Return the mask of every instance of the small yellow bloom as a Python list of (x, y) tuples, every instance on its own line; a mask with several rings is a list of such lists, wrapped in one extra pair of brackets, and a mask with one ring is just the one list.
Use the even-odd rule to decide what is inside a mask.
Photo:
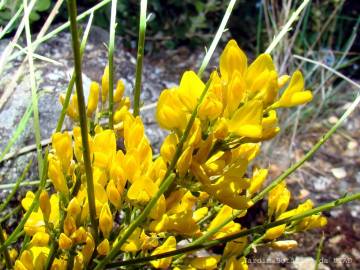
[(94, 250), (95, 250), (95, 242), (91, 234), (89, 233), (87, 233), (86, 241), (85, 244), (82, 249), (81, 252), (85, 261), (85, 263), (89, 262), (89, 260), (90, 260)]
[(114, 95), (114, 102), (119, 103), (121, 100), (123, 96), (125, 88), (124, 82), (122, 80), (118, 80), (117, 83), (116, 89)]
[(235, 240), (228, 242), (227, 243), (224, 250), (223, 255), (223, 256), (227, 257), (232, 256), (236, 256), (242, 253), (244, 249), (247, 245), (248, 244), (248, 240), (246, 236), (243, 237), (239, 238), (238, 238)]
[[(224, 204), (216, 216), (211, 222), (207, 230), (209, 231), (217, 227), (230, 217), (234, 216), (233, 215), (233, 211), (235, 211), (230, 207)], [(215, 239), (223, 237), (239, 232), (241, 228), (241, 225), (232, 221), (230, 221), (230, 222), (219, 230), (213, 237)]]
[(71, 234), (70, 238), (72, 239), (74, 243), (78, 244), (80, 243), (84, 243), (86, 242), (87, 234), (85, 229), (83, 228), (85, 227), (81, 227), (79, 228), (75, 231), (75, 232)]
[(150, 236), (146, 235), (146, 234), (143, 230), (140, 237), (141, 244), (141, 248), (143, 251), (147, 250), (152, 249), (158, 246), (158, 239), (155, 233), (151, 233)]
[[(158, 247), (153, 251), (151, 255), (155, 255), (171, 251), (176, 249), (176, 240), (174, 236), (171, 236), (166, 239), (166, 240), (162, 245)], [(162, 259), (151, 261), (152, 266), (158, 269), (164, 269), (168, 268), (171, 264), (172, 260), (172, 257), (168, 257)]]
[(312, 100), (313, 97), (311, 91), (307, 90), (304, 90), (304, 79), (302, 73), (299, 71), (295, 71), (291, 78), (290, 82), (288, 86), (283, 93), (281, 97), (277, 102), (272, 105), (272, 108), (283, 107), (290, 107), (299, 105), (304, 104)]
[(221, 78), (226, 81), (230, 81), (232, 77), (232, 76), (236, 71), (241, 74), (245, 74), (247, 67), (247, 58), (245, 54), (238, 46), (235, 40), (230, 40), (227, 44), (220, 57), (220, 68)]
[(228, 127), (227, 122), (225, 118), (220, 118), (216, 123), (214, 127), (214, 135), (216, 139), (222, 140), (226, 138), (228, 134)]
[(99, 226), (105, 238), (108, 238), (113, 227), (113, 219), (108, 203), (104, 204), (100, 213), (99, 222)]
[(158, 100), (157, 108), (156, 113), (156, 119), (160, 126), (161, 127), (168, 130), (177, 129), (183, 130), (186, 126), (187, 121), (187, 117), (184, 106), (179, 98), (179, 94), (174, 90), (166, 89), (162, 91)]
[(108, 253), (110, 249), (110, 245), (108, 239), (104, 239), (98, 246), (97, 248), (97, 252), (102, 256), (106, 256)]
[(238, 259), (234, 256), (233, 256), (228, 259), (225, 265), (225, 266), (224, 270), (248, 270), (248, 267), (247, 262), (245, 257), (240, 257), (242, 258)]
[(208, 270), (216, 269), (217, 267), (217, 265), (220, 260), (221, 256), (217, 255), (213, 255), (213, 256), (202, 257), (198, 257), (193, 259), (190, 261), (190, 265), (194, 267), (195, 269)]
[(291, 196), (290, 192), (286, 187), (286, 186), (285, 182), (281, 182), (273, 189), (269, 192), (268, 205), (268, 216), (271, 217), (275, 214), (275, 218), (281, 215), (287, 208), (290, 200), (290, 196)]
[(176, 134), (174, 133), (170, 133), (165, 139), (160, 149), (160, 153), (162, 157), (165, 161), (170, 162), (172, 159), (175, 153), (178, 142), (178, 138)]
[(196, 222), (198, 222), (204, 218), (208, 213), (208, 208), (206, 207), (202, 207), (200, 208), (195, 211), (194, 210), (193, 216), (193, 220)]
[(94, 160), (93, 164), (97, 167), (104, 169), (109, 169), (111, 165), (111, 162), (114, 155), (115, 157), (116, 151), (116, 139), (115, 134), (113, 130), (108, 129), (98, 133), (94, 136), (93, 142), (93, 146), (92, 151), (93, 149)]
[(242, 136), (252, 138), (261, 138), (262, 134), (262, 121), (263, 105), (262, 101), (258, 100), (253, 100), (246, 103), (237, 110), (227, 124), (228, 124), (229, 132), (236, 134), (238, 136)]
[(180, 176), (185, 176), (191, 164), (193, 148), (189, 146), (183, 152), (179, 158), (177, 162), (176, 167)]
[(149, 177), (145, 176), (140, 176), (140, 178), (136, 179), (130, 187), (127, 193), (127, 198), (132, 202), (136, 204), (144, 205), (155, 195), (158, 190), (158, 188), (156, 185)]
[(208, 119), (211, 121), (217, 118), (222, 112), (223, 106), (220, 100), (218, 100), (215, 94), (210, 92), (209, 92), (202, 103), (201, 104), (198, 111), (198, 115), (201, 120), (205, 120)]
[(79, 202), (77, 198), (75, 197), (73, 198), (72, 198), (68, 205), (67, 212), (67, 214), (75, 218), (76, 220), (77, 216), (81, 213), (81, 207)]
[(44, 232), (38, 232), (34, 234), (30, 242), (30, 246), (36, 246), (43, 247), (48, 245), (50, 237), (49, 234), (48, 234)]
[(102, 102), (105, 103), (108, 97), (109, 87), (109, 66), (107, 65), (104, 70), (103, 77), (102, 75), (101, 88)]
[(265, 234), (264, 239), (271, 240), (273, 240), (279, 237), (284, 233), (286, 228), (286, 224), (284, 224), (268, 229)]
[(52, 135), (52, 147), (55, 149), (56, 155), (59, 159), (61, 163), (63, 172), (67, 172), (69, 169), (71, 161), (73, 156), (72, 141), (70, 134), (68, 132), (60, 133), (62, 132), (57, 132)]
[(268, 170), (266, 169), (255, 168), (253, 172), (253, 176), (250, 182), (250, 186), (247, 190), (248, 195), (251, 195), (255, 193), (260, 189), (268, 174)]
[(47, 191), (43, 190), (40, 195), (39, 200), (39, 205), (45, 219), (48, 220), (50, 216), (51, 210), (51, 205), (49, 196)]
[(48, 159), (49, 162), (48, 167), (48, 175), (52, 182), (56, 190), (64, 194), (68, 194), (68, 189), (65, 177), (64, 176), (61, 166), (61, 162), (60, 161), (56, 156), (49, 154)]
[(67, 234), (61, 233), (59, 237), (59, 246), (60, 248), (65, 250), (70, 249), (73, 243), (73, 241), (67, 236), (65, 235)]
[(98, 104), (99, 98), (99, 94), (100, 88), (99, 84), (95, 82), (91, 82), (90, 87), (90, 91), (88, 99), (87, 108), (87, 112), (86, 112), (88, 117), (92, 117), (93, 113), (96, 111)]
[(191, 71), (186, 71), (182, 76), (179, 87), (177, 90), (179, 97), (181, 101), (185, 106), (187, 108), (188, 112), (192, 112), (197, 104), (199, 98), (205, 87), (205, 85), (201, 80), (196, 74), (195, 72)]
[(12, 248), (11, 250), (10, 248), (9, 254), (12, 262), (16, 262), (15, 261), (18, 256), (18, 253), (16, 249)]
[(122, 204), (121, 203), (121, 197), (119, 192), (114, 182), (115, 181), (111, 179), (108, 184), (106, 188), (107, 195), (109, 199), (110, 202), (118, 209), (120, 209)]
[(141, 228), (136, 228), (127, 240), (126, 243), (123, 244), (120, 249), (125, 252), (136, 252), (140, 250), (141, 248), (141, 242), (140, 238), (142, 230)]
[(76, 231), (77, 227), (76, 229), (76, 224), (75, 219), (71, 216), (68, 215), (64, 220), (64, 230), (65, 234), (69, 236)]

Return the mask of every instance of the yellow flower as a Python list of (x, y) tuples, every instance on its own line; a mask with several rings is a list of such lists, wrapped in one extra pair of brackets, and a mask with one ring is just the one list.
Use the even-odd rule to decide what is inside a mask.
[(30, 246), (36, 246), (43, 247), (48, 245), (50, 237), (49, 234), (48, 234), (44, 232), (38, 232), (34, 234), (30, 242)]
[(76, 220), (77, 216), (81, 213), (81, 207), (79, 202), (77, 198), (75, 197), (73, 198), (72, 198), (68, 205), (67, 212), (67, 214), (75, 218)]
[(201, 120), (205, 120), (208, 119), (211, 121), (215, 119), (222, 113), (222, 109), (223, 107), (221, 101), (219, 100), (218, 99), (214, 93), (209, 92), (201, 104), (199, 108), (198, 115)]
[(108, 184), (106, 188), (107, 195), (109, 199), (110, 202), (118, 209), (120, 209), (122, 204), (121, 203), (121, 197), (119, 192), (115, 184), (113, 179), (111, 179)]
[[(231, 217), (233, 216), (233, 212), (234, 210), (230, 207), (224, 204), (216, 216), (211, 222), (207, 230), (210, 231), (215, 228), (216, 228), (226, 220)], [(241, 228), (241, 225), (232, 221), (226, 224), (228, 225), (223, 226), (218, 232), (213, 235), (214, 240), (215, 239), (231, 235), (232, 234), (239, 232)]]
[(64, 194), (68, 194), (68, 189), (67, 185), (66, 180), (63, 173), (60, 160), (56, 156), (49, 154), (48, 157), (49, 164), (48, 165), (48, 175), (54, 186), (57, 191), (62, 193)]
[(76, 228), (76, 223), (75, 219), (71, 216), (67, 215), (65, 219), (64, 220), (64, 233), (69, 236), (76, 231), (77, 227)]
[(185, 106), (190, 113), (193, 111), (198, 102), (198, 100), (205, 87), (205, 85), (201, 80), (196, 74), (195, 72), (191, 71), (185, 71), (181, 79), (180, 84), (177, 90), (179, 97), (181, 101)]
[(228, 242), (227, 243), (224, 250), (223, 255), (225, 257), (236, 256), (242, 253), (244, 249), (247, 245), (248, 244), (248, 240), (246, 236), (243, 237), (239, 238), (238, 238), (235, 240)]
[(279, 237), (284, 233), (286, 228), (286, 224), (284, 224), (268, 229), (265, 234), (264, 239), (271, 240), (273, 240)]
[(242, 136), (252, 138), (261, 138), (262, 134), (262, 121), (263, 105), (262, 101), (258, 100), (253, 100), (246, 103), (233, 113), (234, 114), (227, 124), (228, 124), (229, 132), (236, 134), (238, 136)]
[(116, 89), (114, 95), (114, 102), (119, 103), (121, 100), (122, 99), (125, 88), (124, 82), (122, 80), (118, 80), (117, 83)]
[(158, 188), (156, 185), (149, 177), (145, 176), (141, 176), (137, 179), (136, 179), (130, 187), (127, 193), (127, 198), (132, 202), (136, 204), (145, 205), (155, 194), (158, 190)]
[(113, 219), (108, 203), (105, 203), (102, 208), (101, 213), (100, 211), (99, 224), (100, 230), (101, 230), (105, 238), (108, 238), (113, 227)]
[(113, 130), (108, 129), (96, 134), (94, 137), (93, 142), (93, 149), (94, 160), (93, 164), (97, 167), (104, 169), (110, 169), (111, 163), (113, 157), (116, 153), (116, 139), (115, 134)]
[(81, 227), (76, 230), (76, 231), (72, 233), (70, 237), (73, 241), (73, 242), (77, 244), (81, 243), (85, 243), (86, 242), (87, 234), (85, 229), (83, 228), (85, 227)]
[(198, 209), (193, 212), (193, 218), (195, 222), (199, 222), (201, 220), (208, 214), (208, 208), (206, 207), (202, 207)]
[(160, 149), (160, 153), (162, 157), (165, 161), (170, 162), (172, 159), (175, 153), (177, 144), (178, 144), (178, 138), (176, 134), (175, 133), (171, 133), (165, 138), (162, 145)]
[(45, 219), (46, 220), (48, 220), (50, 216), (51, 210), (51, 205), (49, 196), (47, 192), (48, 191), (43, 190), (40, 195), (39, 200), (39, 205)]
[(23, 198), (21, 202), (22, 206), (26, 212), (29, 209), (35, 197), (34, 193), (31, 191), (27, 191), (26, 196), (25, 194), (25, 198)]
[(99, 92), (100, 88), (99, 84), (95, 82), (91, 82), (90, 87), (90, 91), (88, 99), (87, 108), (87, 112), (86, 112), (88, 117), (92, 117), (93, 113), (96, 111), (98, 104), (99, 96)]
[(194, 267), (196, 269), (210, 270), (218, 268), (217, 267), (217, 265), (220, 260), (221, 256), (217, 255), (213, 255), (213, 256), (202, 257), (198, 257), (193, 259), (190, 261), (190, 265)]
[(109, 88), (109, 66), (107, 65), (104, 70), (103, 77), (102, 75), (101, 87), (102, 103), (106, 102), (108, 96)]
[(231, 256), (226, 262), (224, 270), (248, 270), (248, 267), (247, 262), (245, 257), (240, 257), (242, 258), (238, 259), (234, 256)]
[(224, 102), (226, 105), (224, 109), (224, 117), (229, 118), (233, 115), (233, 114), (238, 108), (240, 104), (240, 103), (245, 101), (246, 93), (246, 86), (245, 81), (242, 75), (237, 71), (235, 71), (233, 76), (230, 82), (228, 83), (226, 91), (225, 98)]
[(166, 230), (170, 232), (175, 232), (179, 234), (192, 236), (193, 235), (198, 232), (199, 228), (199, 224), (198, 226), (193, 218), (192, 211), (186, 211), (184, 212), (178, 213), (171, 215), (169, 215), (169, 219), (167, 223)]
[(61, 162), (63, 172), (67, 172), (69, 169), (70, 165), (73, 155), (72, 140), (70, 135), (68, 132), (60, 133), (62, 132), (57, 132), (52, 135), (52, 146), (55, 150), (57, 156)]
[[(72, 119), (75, 121), (77, 121), (79, 118), (78, 105), (77, 94), (73, 95), (69, 103), (67, 110), (67, 115)], [(64, 105), (65, 100), (65, 96), (63, 93), (59, 98), (61, 104)]]
[(286, 186), (285, 182), (281, 182), (273, 189), (269, 192), (268, 205), (268, 216), (271, 217), (275, 214), (275, 217), (277, 217), (284, 212), (287, 208), (290, 200), (290, 196), (291, 196), (290, 192), (286, 187)]
[(67, 234), (61, 233), (59, 237), (59, 247), (62, 249), (66, 250), (70, 249), (73, 243), (73, 241), (67, 236), (65, 235)]
[(98, 246), (97, 248), (97, 252), (102, 256), (106, 256), (108, 253), (110, 249), (110, 245), (108, 239), (104, 239)]
[(141, 228), (136, 228), (127, 240), (126, 243), (123, 244), (120, 249), (125, 252), (131, 252), (131, 253), (139, 251), (141, 248), (141, 244), (142, 244), (140, 239), (141, 233), (142, 232)]
[(143, 251), (147, 250), (152, 249), (158, 246), (158, 239), (155, 233), (151, 233), (150, 236), (146, 235), (146, 234), (143, 230), (140, 237), (141, 244), (141, 248)]
[(220, 68), (221, 78), (226, 81), (230, 81), (234, 72), (237, 72), (241, 74), (244, 74), (247, 68), (247, 58), (245, 54), (238, 46), (235, 40), (230, 40), (227, 44), (225, 48), (220, 57)]
[(156, 113), (156, 119), (160, 126), (161, 127), (168, 130), (177, 129), (183, 130), (185, 128), (187, 121), (187, 116), (184, 110), (185, 109), (182, 103), (179, 98), (179, 94), (174, 90), (166, 89), (161, 92), (158, 102)]
[(278, 122), (277, 115), (275, 110), (270, 110), (268, 113), (268, 115), (262, 119), (262, 127), (263, 133), (262, 131), (262, 136), (261, 140), (268, 140), (276, 136), (280, 130), (280, 129), (278, 126)]
[(260, 189), (268, 174), (268, 170), (266, 169), (255, 168), (253, 172), (253, 176), (250, 182), (250, 186), (247, 190), (247, 192), (249, 196), (255, 193)]
[(271, 106), (272, 108), (285, 107), (290, 107), (299, 105), (304, 104), (312, 100), (313, 97), (311, 91), (307, 90), (304, 90), (304, 79), (301, 72), (299, 71), (295, 71), (291, 78), (290, 82), (288, 86), (283, 93), (280, 99), (275, 103)]
[(149, 218), (150, 217), (153, 219), (157, 219), (161, 218), (161, 216), (165, 213), (166, 209), (166, 203), (165, 196), (163, 195), (161, 195), (159, 199), (155, 205), (151, 210), (149, 214)]
[(193, 147), (187, 147), (183, 152), (179, 158), (177, 162), (176, 167), (180, 176), (180, 177), (185, 176), (191, 164), (192, 158)]
[[(166, 239), (166, 240), (162, 245), (158, 247), (153, 251), (151, 255), (155, 255), (160, 254), (166, 252), (172, 251), (176, 249), (176, 240), (174, 236), (171, 236)], [(158, 269), (164, 269), (168, 268), (171, 264), (172, 260), (172, 257), (168, 257), (162, 259), (151, 261), (152, 266)]]
[(93, 238), (91, 234), (89, 233), (87, 233), (86, 241), (85, 244), (82, 249), (81, 252), (85, 261), (85, 263), (89, 262), (89, 259), (90, 261), (92, 255), (95, 248), (95, 243)]

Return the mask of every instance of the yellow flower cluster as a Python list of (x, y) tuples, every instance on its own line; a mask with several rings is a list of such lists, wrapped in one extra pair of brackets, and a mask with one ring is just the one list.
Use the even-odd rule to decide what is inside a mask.
[[(178, 87), (165, 90), (160, 95), (156, 113), (157, 121), (161, 127), (170, 130), (161, 147), (159, 156), (154, 155), (140, 117), (134, 117), (129, 111), (130, 103), (128, 97), (123, 97), (124, 87), (123, 81), (118, 82), (114, 97), (116, 108), (114, 119), (118, 126), (117, 132), (95, 125), (88, 136), (95, 194), (96, 218), (98, 222), (100, 239), (96, 240), (89, 224), (89, 206), (80, 127), (74, 127), (72, 135), (68, 132), (56, 133), (52, 136), (52, 149), (48, 157), (48, 176), (55, 190), (50, 196), (50, 190), (41, 192), (38, 209), (32, 212), (24, 227), (30, 240), (16, 260), (14, 269), (42, 269), (49, 258), (51, 244), (56, 243), (59, 248), (50, 269), (67, 269), (69, 261), (73, 261), (73, 269), (84, 269), (92, 264), (94, 259), (100, 259), (107, 255), (115, 245), (118, 237), (158, 192), (167, 171), (176, 156), (177, 148), (193, 111), (198, 108), (194, 123), (177, 159), (174, 171), (176, 175), (174, 183), (158, 200), (144, 223), (137, 227), (120, 249), (126, 258), (138, 256), (155, 255), (174, 250), (180, 240), (195, 239), (216, 228), (225, 220), (233, 217), (235, 210), (245, 210), (253, 205), (252, 198), (261, 188), (268, 174), (267, 170), (253, 165), (250, 176), (249, 171), (250, 164), (260, 152), (260, 143), (275, 136), (279, 131), (276, 109), (304, 104), (312, 99), (311, 91), (304, 90), (304, 79), (298, 70), (291, 77), (284, 75), (279, 77), (270, 56), (262, 53), (249, 67), (246, 56), (232, 39), (221, 54), (219, 71), (212, 72), (207, 93), (199, 107), (196, 106), (206, 86), (193, 71), (185, 72)], [(249, 239), (245, 236), (227, 243), (222, 255), (210, 255), (202, 257), (187, 256), (172, 266), (173, 261), (171, 257), (150, 261), (152, 267), (159, 269), (217, 269), (221, 263), (225, 270), (248, 269), (243, 253)], [(309, 200), (292, 210), (286, 212), (291, 195), (284, 182), (270, 192), (268, 202), (268, 218), (277, 220), (292, 216), (312, 208), (312, 204)], [(265, 240), (272, 241), (287, 232), (301, 231), (326, 225), (326, 218), (315, 214), (295, 224), (278, 226), (267, 230), (264, 236)], [(99, 104), (105, 105), (108, 93), (108, 68), (106, 68), (100, 84), (92, 82), (87, 107), (87, 115), (91, 121), (95, 114), (102, 113)], [(211, 236), (216, 239), (238, 233), (245, 229), (237, 222), (231, 221)], [(67, 111), (72, 120), (78, 121), (77, 98), (74, 94)], [(21, 202), (26, 212), (36, 196), (29, 191)], [(293, 242), (275, 241), (272, 246), (283, 250), (295, 246)], [(123, 150), (118, 147), (118, 141), (123, 141)]]

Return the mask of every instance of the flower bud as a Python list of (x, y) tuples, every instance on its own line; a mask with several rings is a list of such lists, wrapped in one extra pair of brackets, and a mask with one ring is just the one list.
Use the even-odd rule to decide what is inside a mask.
[(45, 220), (48, 220), (50, 216), (51, 210), (51, 206), (49, 196), (47, 191), (43, 190), (41, 193), (39, 198), (39, 202), (40, 208), (43, 214)]
[(170, 133), (165, 139), (160, 149), (160, 153), (162, 157), (165, 161), (170, 162), (172, 159), (175, 153), (177, 144), (178, 144), (178, 138), (176, 134), (174, 133)]
[(298, 246), (298, 242), (294, 240), (281, 240), (283, 241), (278, 241), (271, 243), (271, 247), (275, 249), (283, 251), (287, 251)]
[(98, 251), (99, 255), (106, 256), (108, 253), (110, 249), (110, 245), (108, 239), (104, 239), (98, 246), (97, 249), (97, 253)]
[(32, 238), (32, 239), (30, 243), (31, 246), (35, 246), (44, 247), (48, 245), (49, 241), (50, 238), (48, 234), (44, 232), (36, 232)]
[(93, 238), (91, 234), (89, 233), (87, 233), (86, 241), (81, 252), (82, 252), (85, 263), (89, 262), (90, 259), (92, 255), (95, 248), (95, 243)]
[(99, 95), (99, 84), (95, 82), (91, 82), (90, 87), (90, 91), (88, 99), (87, 108), (87, 116), (90, 117), (91, 117), (96, 110), (98, 105)]
[(114, 95), (114, 102), (119, 103), (121, 100), (122, 99), (125, 88), (124, 82), (122, 80), (118, 80), (116, 88)]
[(113, 227), (113, 220), (110, 209), (108, 203), (105, 203), (102, 208), (100, 213), (99, 222), (99, 226), (105, 238), (108, 238)]
[(60, 248), (65, 250), (70, 249), (73, 243), (73, 241), (67, 236), (63, 233), (61, 233), (59, 239), (59, 246)]
[(76, 223), (73, 217), (68, 215), (67, 216), (64, 221), (64, 233), (69, 236), (74, 232), (76, 231)]
[(67, 210), (67, 214), (70, 216), (71, 216), (76, 219), (78, 215), (79, 215), (81, 211), (81, 207), (79, 202), (77, 198), (75, 196), (69, 203)]
[(178, 161), (176, 166), (180, 175), (180, 176), (184, 176), (187, 172), (191, 164), (192, 158), (192, 154), (193, 150), (191, 146), (187, 147), (181, 155)]
[(84, 243), (86, 240), (87, 234), (85, 229), (83, 228), (85, 227), (81, 227), (78, 229), (73, 233), (72, 234), (70, 238), (75, 242), (73, 243)]
[(104, 72), (102, 78), (101, 93), (102, 97), (102, 101), (103, 103), (106, 102), (108, 96), (109, 88), (109, 66), (107, 65), (104, 70)]
[(111, 179), (108, 184), (106, 190), (109, 201), (118, 209), (122, 208), (121, 207), (121, 197), (119, 192), (115, 185), (114, 180)]

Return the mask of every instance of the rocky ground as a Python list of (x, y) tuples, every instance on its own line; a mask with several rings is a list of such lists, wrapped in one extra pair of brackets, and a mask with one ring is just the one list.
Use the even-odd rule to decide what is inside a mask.
[[(251, 257), (250, 268), (257, 269), (313, 269), (317, 246), (323, 232), (324, 238), (324, 246), (322, 252), (320, 269), (360, 269), (360, 202), (355, 202), (324, 214), (330, 219), (325, 230), (296, 235), (292, 238), (299, 242), (299, 246), (296, 250), (288, 252), (272, 251), (259, 247)], [(358, 109), (349, 119), (341, 130), (326, 143), (317, 154), (296, 173), (286, 180), (292, 192), (292, 207), (310, 197), (317, 205), (346, 194), (360, 191), (360, 158), (359, 147), (360, 113)], [(61, 108), (58, 101), (59, 94), (65, 91), (72, 68), (72, 59), (70, 37), (69, 33), (62, 33), (39, 47), (36, 53), (58, 61), (58, 65), (36, 60), (36, 73), (40, 95), (39, 103), (42, 139), (49, 139), (55, 127)], [(144, 69), (142, 99), (146, 105), (156, 101), (161, 90), (176, 85), (183, 71), (197, 68), (204, 53), (200, 50), (194, 52), (181, 48), (175, 51), (167, 51), (145, 58)], [(317, 125), (313, 124), (304, 132), (300, 127), (296, 137), (292, 138), (291, 132), (285, 130), (281, 137), (280, 143), (264, 146), (265, 151), (259, 162), (270, 167), (271, 174), (269, 179), (273, 179), (289, 166), (292, 162), (301, 158), (336, 119), (340, 115), (335, 109), (331, 118), (319, 120)], [(16, 126), (31, 101), (31, 94), (27, 75), (23, 75), (7, 102), (0, 109), (0, 149), (4, 148)], [(108, 34), (101, 29), (93, 28), (84, 54), (83, 77), (85, 89), (88, 89), (91, 80), (99, 81), (107, 60), (106, 47), (102, 44), (108, 41)], [(116, 78), (122, 78), (126, 84), (126, 94), (130, 95), (134, 84), (135, 62), (134, 53), (130, 53), (119, 45), (122, 41), (118, 40), (115, 60)], [(14, 182), (30, 159), (35, 159), (35, 153), (31, 152), (14, 159), (8, 159), (0, 165), (0, 185)], [(148, 136), (156, 149), (165, 133), (158, 128), (154, 120), (154, 110), (149, 110), (141, 114), (147, 126)], [(34, 143), (33, 130), (30, 122), (24, 133), (11, 150), (12, 152)], [(3, 75), (0, 84), (0, 96), (4, 94), (7, 86), (21, 62), (17, 60)], [(27, 179), (36, 180), (36, 168), (28, 174)], [(0, 190), (0, 197), (2, 200), (7, 193)], [(0, 44), (0, 52), (6, 44), (3, 40)], [(67, 122), (64, 128), (69, 129), (71, 125)], [(14, 218), (9, 225), (17, 223)], [(290, 144), (293, 150), (289, 154)], [(17, 205), (17, 197), (13, 203)]]

